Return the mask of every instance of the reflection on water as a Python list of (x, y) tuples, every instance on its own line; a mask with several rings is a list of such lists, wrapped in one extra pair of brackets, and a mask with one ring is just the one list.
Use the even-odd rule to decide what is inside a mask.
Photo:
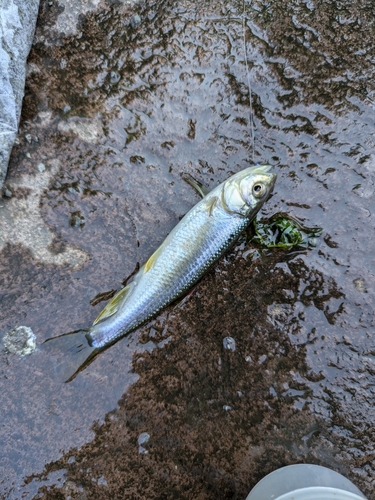
[[(374, 313), (373, 201), (374, 193), (374, 27), (371, 10), (365, 0), (349, 8), (342, 2), (297, 1), (287, 5), (275, 0), (265, 4), (261, 2), (222, 4), (164, 1), (129, 7), (112, 3), (81, 19), (77, 35), (57, 36), (53, 26), (60, 12), (57, 3), (42, 9), (31, 59), (19, 144), (14, 149), (7, 187), (13, 195), (1, 202), (1, 333), (23, 324), (33, 329), (39, 345), (48, 337), (89, 325), (103, 304), (91, 300), (109, 290), (118, 289), (137, 263), (142, 263), (198, 198), (180, 176), (188, 172), (209, 188), (252, 163), (252, 152), (245, 47), (253, 100), (256, 162), (277, 164), (278, 180), (274, 195), (262, 212), (264, 218), (283, 211), (302, 221), (303, 226), (324, 228), (315, 248), (308, 250), (267, 249), (253, 252), (243, 238), (229, 256), (222, 260), (185, 301), (168, 309), (160, 317), (106, 351), (71, 384), (61, 385), (57, 374), (65, 361), (42, 349), (23, 359), (0, 352), (0, 389), (2, 393), (0, 491), (7, 498), (33, 498), (39, 490), (39, 498), (244, 498), (256, 481), (279, 466), (306, 461), (328, 466), (346, 474), (373, 500), (374, 466)], [(246, 46), (242, 31), (244, 15)]]

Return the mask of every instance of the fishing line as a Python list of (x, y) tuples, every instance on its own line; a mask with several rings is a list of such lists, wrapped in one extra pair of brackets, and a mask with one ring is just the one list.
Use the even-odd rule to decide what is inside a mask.
[(243, 43), (245, 59), (245, 63), (249, 93), (249, 113), (250, 131), (252, 154), (252, 161), (255, 165), (255, 145), (254, 122), (254, 118), (252, 102), (252, 92), (250, 82), (249, 68), (248, 64), (247, 53), (246, 37), (245, 12), (245, 0), (243, 0), (243, 13), (242, 17), (243, 37)]

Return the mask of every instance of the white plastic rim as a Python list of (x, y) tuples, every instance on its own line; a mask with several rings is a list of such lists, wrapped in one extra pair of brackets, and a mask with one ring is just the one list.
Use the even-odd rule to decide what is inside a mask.
[[(366, 500), (366, 498), (360, 490), (348, 479), (344, 476), (328, 468), (322, 466), (311, 464), (295, 464), (280, 468), (272, 472), (259, 481), (250, 492), (246, 500), (294, 500), (294, 498), (301, 500), (310, 499), (315, 500), (315, 496), (311, 497), (309, 492), (312, 491), (314, 495), (324, 491), (323, 496), (316, 497), (325, 499), (344, 500), (348, 499), (353, 500)], [(327, 492), (332, 493), (328, 499)], [(290, 496), (292, 492), (294, 496)]]
[(309, 487), (292, 491), (275, 498), (275, 500), (366, 500), (364, 496), (359, 496), (353, 493), (343, 490), (335, 488), (323, 487)]

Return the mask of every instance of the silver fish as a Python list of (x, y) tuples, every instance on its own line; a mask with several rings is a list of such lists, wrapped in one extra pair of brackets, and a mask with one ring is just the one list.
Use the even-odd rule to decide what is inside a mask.
[[(77, 353), (78, 368), (68, 380), (69, 381), (101, 351), (154, 316), (165, 307), (187, 292), (220, 257), (228, 250), (245, 228), (249, 225), (271, 193), (276, 180), (276, 174), (269, 172), (271, 167), (267, 165), (247, 168), (232, 176), (208, 193), (194, 185), (203, 197), (183, 218), (171, 232), (161, 245), (140, 269), (129, 284), (117, 293), (101, 312), (89, 329), (70, 333), (75, 334), (74, 344), (76, 348), (70, 350)], [(64, 334), (60, 339), (71, 334)]]

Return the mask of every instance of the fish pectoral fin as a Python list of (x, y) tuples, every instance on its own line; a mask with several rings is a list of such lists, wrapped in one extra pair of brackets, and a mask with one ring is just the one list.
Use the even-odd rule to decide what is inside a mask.
[(122, 289), (116, 294), (99, 314), (93, 323), (93, 326), (103, 319), (113, 315), (118, 311), (120, 305), (125, 299), (133, 286), (133, 282), (128, 285)]
[(193, 187), (198, 194), (203, 198), (207, 195), (209, 191), (198, 181), (195, 179), (189, 174), (183, 174), (182, 179), (186, 182), (192, 187)]
[(208, 212), (210, 216), (212, 216), (214, 207), (215, 207), (217, 200), (218, 202), (218, 198), (217, 196), (213, 196), (213, 197), (208, 199), (206, 205), (206, 209)]

